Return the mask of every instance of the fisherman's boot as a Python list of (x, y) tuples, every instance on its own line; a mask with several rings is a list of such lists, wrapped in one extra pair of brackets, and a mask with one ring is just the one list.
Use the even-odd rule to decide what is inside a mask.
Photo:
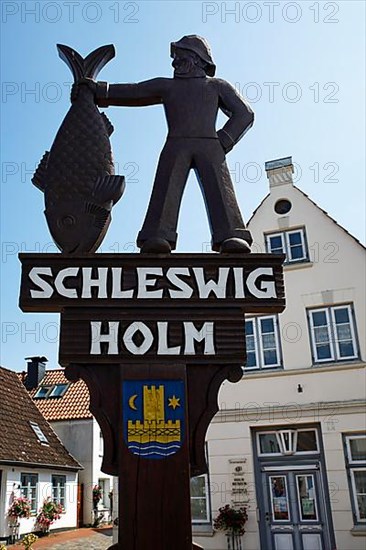
[(147, 240), (142, 244), (140, 252), (143, 253), (170, 253), (171, 251), (171, 244), (167, 240), (160, 238), (152, 238), (154, 239), (149, 239)]
[(251, 251), (250, 245), (243, 239), (236, 237), (225, 239), (220, 245), (219, 253), (250, 253)]

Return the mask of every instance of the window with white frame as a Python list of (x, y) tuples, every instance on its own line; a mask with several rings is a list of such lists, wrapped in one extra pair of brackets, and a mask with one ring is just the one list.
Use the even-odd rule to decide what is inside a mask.
[(29, 500), (31, 507), (31, 514), (36, 513), (38, 508), (37, 496), (38, 474), (21, 473), (21, 485), (20, 489), (21, 495)]
[(206, 474), (191, 478), (190, 486), (191, 494), (191, 503), (192, 523), (210, 523), (210, 517), (209, 494), (208, 478), (207, 474)]
[(356, 523), (366, 523), (366, 434), (355, 434), (353, 435), (347, 435), (344, 437), (345, 445), (346, 463), (349, 475), (350, 491), (355, 520)]
[(350, 305), (337, 306), (326, 307), (308, 310), (311, 340), (314, 360), (316, 362), (343, 361), (358, 358), (355, 326), (353, 318), (352, 309)]
[(281, 254), (286, 254), (286, 263), (291, 263), (307, 261), (309, 259), (308, 254), (305, 235), (305, 228), (299, 228), (301, 229), (292, 230), (269, 234), (265, 235), (266, 243), (266, 248), (268, 253)]
[(29, 423), (36, 436), (40, 443), (47, 446), (49, 445), (48, 439), (47, 438), (39, 426), (38, 423), (31, 421), (29, 421)]
[(56, 502), (62, 506), (64, 511), (66, 507), (66, 475), (52, 475), (52, 501)]
[(246, 318), (245, 323), (247, 358), (245, 370), (253, 369), (268, 368), (272, 368), (281, 366), (281, 359), (279, 338), (278, 321), (277, 316), (267, 316), (261, 317)]
[(257, 432), (256, 436), (257, 440), (257, 450), (259, 456), (263, 456), (272, 455), (276, 456), (285, 455), (298, 455), (319, 453), (318, 431), (313, 428), (299, 428), (297, 429), (278, 429), (270, 431)]
[(98, 484), (101, 488), (102, 493), (102, 497), (101, 504), (103, 508), (107, 508), (108, 509), (110, 505), (109, 493), (111, 488), (111, 484), (110, 479), (106, 478), (100, 478), (102, 479), (98, 479)]
[(37, 391), (34, 396), (34, 399), (45, 399), (57, 397), (63, 397), (69, 386), (69, 384), (65, 383), (67, 384), (57, 384), (45, 386), (41, 386)]

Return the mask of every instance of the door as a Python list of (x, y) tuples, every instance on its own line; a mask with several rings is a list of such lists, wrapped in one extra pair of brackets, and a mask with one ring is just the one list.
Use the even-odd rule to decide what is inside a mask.
[(324, 496), (323, 487), (319, 466), (314, 464), (304, 467), (298, 466), (282, 468), (270, 467), (262, 467), (263, 512), (261, 516), (261, 527), (262, 535), (266, 543), (264, 547), (268, 550), (328, 550), (330, 545), (326, 514), (327, 514)]
[(77, 523), (78, 527), (82, 527), (84, 524), (83, 514), (84, 512), (84, 484), (78, 484), (77, 495)]

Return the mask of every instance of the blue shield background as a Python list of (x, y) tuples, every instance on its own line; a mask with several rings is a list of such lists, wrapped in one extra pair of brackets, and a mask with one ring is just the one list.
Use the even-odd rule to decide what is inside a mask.
[[(184, 380), (159, 380), (127, 380), (123, 382), (123, 389), (122, 393), (123, 435), (124, 441), (130, 451), (134, 454), (147, 459), (164, 459), (176, 453), (182, 446), (185, 427), (185, 403)], [(171, 421), (173, 422), (180, 421), (180, 435), (179, 440), (167, 443), (157, 442), (154, 437), (154, 432), (152, 432), (148, 442), (129, 441), (128, 434), (128, 422), (132, 420), (133, 424), (139, 421), (142, 425), (145, 421), (144, 414), (144, 407), (143, 398), (144, 386), (150, 388), (154, 386), (157, 388), (163, 385), (164, 389), (164, 410), (165, 422)], [(180, 402), (175, 408), (168, 403), (174, 403)]]

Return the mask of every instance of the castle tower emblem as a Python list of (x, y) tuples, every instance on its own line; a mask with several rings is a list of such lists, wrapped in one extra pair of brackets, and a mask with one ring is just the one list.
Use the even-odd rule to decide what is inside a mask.
[(184, 384), (182, 380), (150, 381), (134, 381), (123, 382), (123, 414), (124, 440), (128, 448), (132, 453), (148, 459), (162, 459), (176, 453), (182, 447), (185, 409), (184, 396)]

